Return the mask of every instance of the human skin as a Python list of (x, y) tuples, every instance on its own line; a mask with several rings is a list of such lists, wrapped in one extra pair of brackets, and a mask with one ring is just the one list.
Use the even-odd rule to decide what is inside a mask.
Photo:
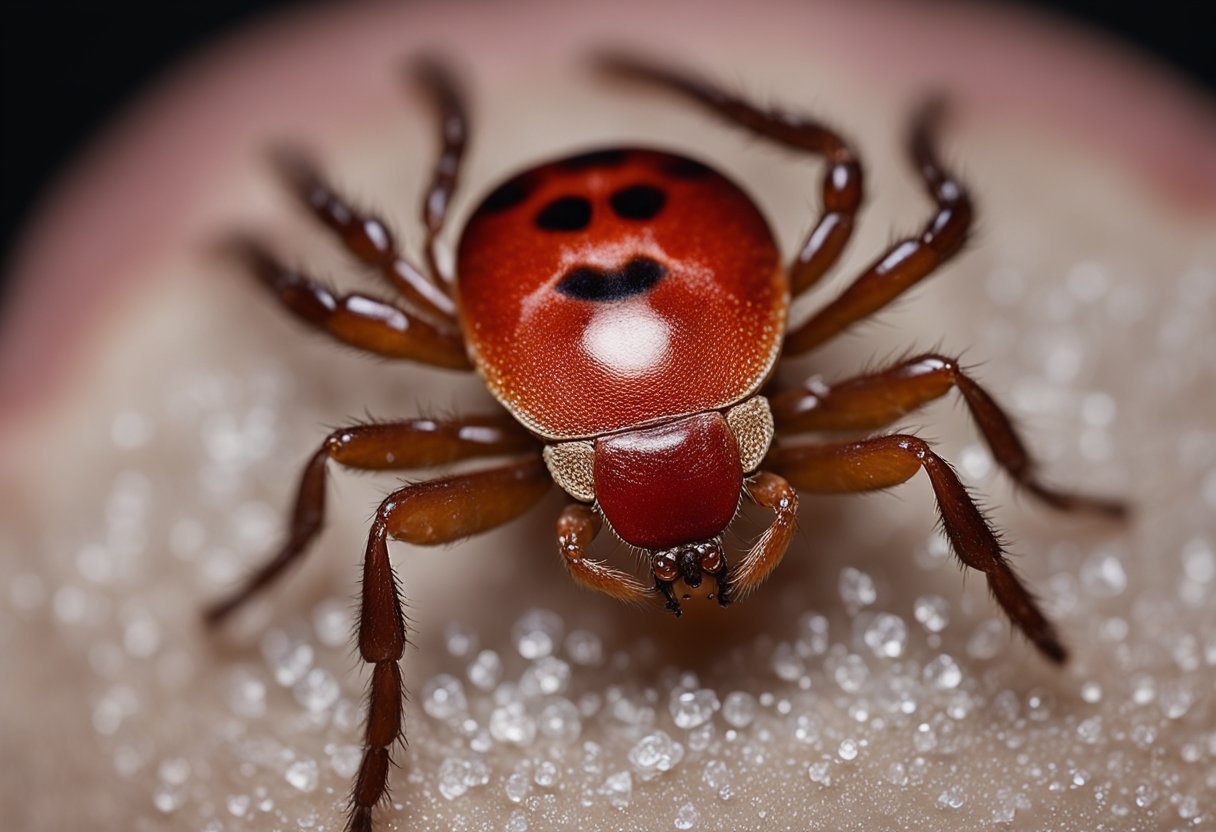
[[(1212, 104), (1159, 69), (1078, 33), (994, 7), (773, 3), (737, 9), (673, 4), (558, 9), (554, 4), (365, 6), (284, 14), (216, 46), (179, 70), (117, 122), (49, 197), (12, 264), (15, 294), (0, 333), (0, 637), (4, 641), (0, 795), (17, 828), (216, 828), (339, 827), (362, 681), (350, 652), (315, 621), (351, 599), (368, 509), (397, 480), (335, 477), (329, 527), (305, 565), (224, 633), (204, 633), (195, 613), (271, 549), (299, 467), (325, 430), (368, 411), (379, 418), (494, 407), (474, 378), (362, 359), (298, 329), (214, 245), (233, 230), (258, 233), (289, 261), (330, 277), (357, 272), (290, 203), (267, 170), (265, 149), (285, 138), (315, 150), (340, 186), (387, 217), (416, 256), (418, 204), (434, 150), (432, 113), (400, 79), (400, 58), (430, 47), (451, 56), (469, 87), (475, 135), (447, 243), (476, 199), (507, 172), (567, 150), (616, 140), (660, 143), (721, 165), (757, 199), (789, 253), (813, 219), (818, 166), (748, 138), (669, 96), (598, 79), (584, 63), (591, 46), (617, 42), (709, 73), (761, 101), (814, 111), (855, 142), (868, 169), (868, 204), (838, 277), (799, 312), (824, 301), (900, 231), (919, 226), (929, 209), (902, 163), (900, 135), (912, 104), (928, 87), (945, 87), (956, 104), (942, 144), (977, 196), (982, 221), (972, 249), (891, 313), (786, 371), (782, 379), (840, 378), (908, 346), (967, 353), (986, 385), (1015, 412), (1054, 483), (1128, 497), (1134, 519), (1125, 527), (1051, 515), (992, 474), (961, 409), (937, 406), (912, 419), (986, 496), (1074, 652), (1067, 668), (1051, 667), (1018, 640), (975, 647), (994, 613), (978, 579), (963, 585), (931, 535), (932, 495), (918, 483), (902, 499), (804, 500), (800, 538), (768, 587), (724, 612), (693, 604), (684, 620), (616, 606), (570, 585), (551, 549), (556, 493), (523, 520), (457, 548), (395, 549), (417, 648), (406, 653), (408, 751), (401, 752), (385, 829), (500, 829), (521, 816), (530, 828), (667, 828), (692, 803), (698, 828), (976, 828), (1012, 808), (1014, 828), (1178, 828), (1212, 821), (1190, 805), (1211, 783), (1216, 615), (1210, 602), (1216, 488), (1215, 345), (1216, 120)], [(544, 607), (601, 638), (609, 661), (576, 666), (561, 695), (653, 707), (651, 718), (586, 714), (578, 741), (495, 742), (471, 753), (467, 736), (421, 708), (427, 679), (464, 674), (471, 657), (445, 648), (445, 626), (457, 622), (504, 658), (506, 680), (525, 672), (508, 631), (529, 607)], [(672, 723), (667, 696), (689, 670), (721, 699), (737, 690), (773, 698), (735, 738), (718, 714), (712, 738), (694, 738)], [(297, 686), (277, 684), (264, 633), (274, 628), (309, 645), (312, 665), (338, 684), (337, 700), (315, 710)], [(626, 755), (655, 728), (681, 741), (686, 758), (671, 771), (643, 782)], [(834, 653), (803, 649), (798, 673), (776, 672), (781, 644), (798, 645), (798, 617), (813, 608), (828, 618)], [(899, 656), (879, 656), (862, 636), (876, 611), (900, 615), (909, 631)], [(484, 761), (489, 781), (449, 800), (436, 774), (446, 759)], [(877, 601), (852, 607), (836, 588), (850, 565), (875, 578)], [(911, 612), (927, 593), (948, 599), (950, 625), (928, 634)], [(924, 669), (943, 653), (961, 668), (958, 686), (927, 684)], [(601, 785), (617, 772), (633, 771), (629, 806), (617, 807)], [(733, 787), (728, 800), (704, 785), (707, 762), (726, 762)], [(469, 715), (485, 729), (495, 702), (466, 680)], [(915, 712), (884, 711), (894, 679), (914, 686)], [(532, 784), (520, 803), (504, 796), (509, 775), (520, 770)], [(552, 789), (534, 782), (541, 759), (563, 772)], [(265, 691), (260, 706), (233, 697), (250, 678)], [(869, 670), (859, 686), (847, 678), (852, 655)]]

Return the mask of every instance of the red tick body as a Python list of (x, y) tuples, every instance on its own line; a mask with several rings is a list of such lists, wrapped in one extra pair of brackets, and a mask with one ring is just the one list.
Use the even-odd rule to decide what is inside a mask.
[[(306, 464), (284, 546), (246, 584), (206, 613), (211, 624), (225, 618), (295, 563), (322, 528), (328, 460), (358, 469), (408, 471), (477, 458), (512, 457), (496, 466), (407, 485), (386, 496), (372, 523), (364, 556), (357, 648), (372, 669), (363, 756), (351, 795), (347, 832), (372, 831), (373, 808), (386, 797), (390, 750), (403, 735), (404, 690), (399, 663), (406, 643), (405, 620), (387, 546), (389, 538), (425, 545), (445, 543), (498, 527), (532, 508), (556, 481), (574, 500), (556, 521), (557, 548), (568, 572), (579, 584), (623, 601), (645, 603), (660, 597), (675, 615), (706, 575), (721, 606), (759, 586), (779, 564), (794, 535), (799, 495), (885, 490), (923, 471), (933, 487), (945, 533), (962, 564), (985, 573), (993, 595), (1009, 618), (1047, 658), (1062, 662), (1066, 654), (1053, 628), (1010, 568), (997, 537), (948, 464), (917, 436), (897, 435), (806, 443), (774, 443), (774, 436), (880, 429), (957, 388), (996, 460), (1021, 487), (1056, 508), (1121, 515), (1122, 504), (1060, 492), (1044, 485), (1008, 417), (985, 390), (949, 356), (922, 354), (835, 384), (782, 388), (772, 380), (779, 359), (806, 353), (886, 305), (959, 252), (973, 221), (969, 195), (939, 162), (930, 132), (940, 107), (923, 108), (908, 139), (913, 162), (937, 208), (918, 235), (896, 242), (833, 300), (798, 325), (786, 326), (790, 300), (813, 286), (837, 260), (851, 235), (862, 199), (862, 166), (848, 145), (824, 124), (781, 111), (764, 111), (697, 78), (634, 60), (614, 59), (608, 70), (666, 88), (771, 141), (827, 160), (820, 191), (824, 209), (795, 256), (784, 265), (768, 223), (744, 191), (708, 166), (673, 153), (624, 147), (594, 151), (535, 166), (492, 190), (472, 214), (459, 243), (455, 277), (443, 275), (434, 249), (455, 190), (468, 137), (468, 118), (452, 77), (436, 63), (421, 64), (421, 78), (440, 108), (442, 150), (423, 207), (428, 275), (400, 254), (386, 224), (351, 207), (300, 153), (282, 155), (288, 183), (312, 215), (401, 295), (398, 302), (334, 291), (288, 268), (257, 241), (241, 238), (235, 248), (272, 295), (296, 317), (333, 338), (377, 355), (479, 373), (504, 409), (492, 414), (358, 424), (331, 433)], [(731, 566), (721, 540), (745, 496), (772, 513), (770, 526)], [(647, 559), (648, 581), (589, 556), (588, 548), (605, 522)]]
[(648, 150), (612, 149), (579, 155), (528, 170), (495, 189), (476, 209), (462, 235), (457, 256), (458, 295), (470, 353), (493, 394), (524, 425), (547, 441), (586, 438), (730, 406), (758, 391), (776, 364), (788, 306), (788, 288), (774, 237), (755, 205), (736, 185), (704, 165), (679, 156)]

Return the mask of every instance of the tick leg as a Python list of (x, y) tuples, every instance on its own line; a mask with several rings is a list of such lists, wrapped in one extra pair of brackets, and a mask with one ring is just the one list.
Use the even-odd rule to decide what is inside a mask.
[(435, 60), (424, 60), (415, 66), (417, 78), (431, 96), (439, 112), (441, 150), (433, 170), (432, 179), (423, 201), (422, 216), (426, 232), (425, 250), (428, 266), (434, 278), (441, 281), (450, 293), (453, 283), (451, 276), (443, 274), (436, 255), (436, 240), (443, 227), (458, 180), (469, 131), (467, 111), (455, 80), (443, 64)]
[(765, 581), (781, 561), (795, 533), (798, 502), (796, 490), (786, 480), (775, 474), (761, 471), (745, 486), (749, 496), (763, 507), (771, 509), (776, 513), (772, 523), (756, 542), (736, 568), (730, 572), (727, 587), (719, 590), (719, 601), (724, 606), (737, 597), (745, 596)]
[(451, 327), (438, 327), (388, 302), (357, 293), (339, 295), (310, 277), (287, 268), (258, 243), (248, 239), (238, 239), (233, 244), (234, 251), (248, 266), (268, 290), (297, 318), (344, 343), (384, 357), (409, 359), (444, 368), (467, 370), (472, 368), (459, 330)]
[(852, 233), (863, 196), (863, 175), (860, 162), (845, 141), (829, 127), (802, 116), (778, 110), (761, 109), (698, 77), (622, 55), (608, 55), (603, 62), (607, 71), (658, 85), (680, 93), (730, 121), (785, 146), (824, 157), (829, 165), (822, 179), (822, 214), (789, 267), (791, 293), (797, 296), (815, 284), (838, 259)]
[(422, 545), (442, 544), (494, 528), (524, 513), (546, 493), (551, 481), (539, 454), (530, 459), (494, 469), (410, 485), (390, 494), (381, 505), (371, 526), (364, 562), (358, 642), (361, 658), (374, 666), (368, 699), (368, 715), (363, 755), (352, 793), (347, 832), (371, 832), (373, 808), (385, 798), (390, 748), (403, 736), (402, 719), (403, 688), (399, 666), (405, 643), (405, 628), (400, 596), (388, 554), (387, 537)]
[(873, 314), (928, 275), (962, 248), (972, 223), (973, 213), (970, 199), (963, 185), (948, 173), (938, 159), (933, 134), (944, 108), (941, 101), (936, 99), (925, 104), (914, 119), (909, 144), (912, 159), (928, 191), (937, 204), (937, 211), (918, 236), (899, 241), (860, 275), (838, 298), (821, 309), (802, 325), (787, 334), (784, 355), (800, 355), (820, 345), (855, 323)]
[(794, 433), (811, 431), (864, 430), (881, 428), (954, 389), (958, 390), (997, 462), (1019, 486), (1052, 507), (1062, 510), (1089, 511), (1120, 518), (1127, 512), (1122, 502), (1058, 491), (1042, 483), (1037, 476), (1037, 467), (1006, 413), (979, 384), (959, 366), (958, 360), (934, 353), (927, 353), (903, 360), (885, 369), (848, 379), (834, 385), (788, 391), (769, 397), (777, 432)]
[(207, 624), (217, 624), (273, 582), (301, 557), (322, 528), (325, 508), (328, 460), (332, 460), (348, 468), (364, 470), (405, 470), (432, 467), (470, 458), (523, 453), (536, 448), (535, 439), (504, 414), (493, 416), (473, 416), (440, 421), (415, 419), (399, 422), (351, 426), (333, 431), (310, 458), (300, 478), (286, 540), (275, 555), (247, 580), (241, 588), (205, 612)]
[(386, 224), (378, 217), (361, 213), (331, 187), (320, 174), (313, 162), (300, 152), (292, 150), (282, 150), (275, 155), (279, 169), (293, 192), (318, 220), (334, 233), (350, 253), (366, 265), (376, 268), (412, 305), (438, 322), (456, 326), (456, 306), (447, 293), (427, 278), (411, 263), (400, 254), (393, 236)]
[(910, 479), (920, 468), (926, 472), (936, 496), (942, 525), (956, 555), (966, 566), (985, 572), (991, 592), (1010, 619), (1048, 659), (1061, 663), (1067, 657), (1053, 626), (1040, 611), (1031, 593), (1021, 584), (1006, 559), (1001, 542), (948, 464), (935, 454), (923, 440), (909, 435), (892, 435), (852, 442), (775, 448), (765, 460), (765, 467), (783, 474), (797, 489), (814, 493), (863, 492), (890, 488)]
[(577, 503), (566, 507), (557, 521), (556, 528), (558, 549), (572, 578), (581, 585), (627, 603), (638, 603), (649, 602), (654, 594), (632, 576), (603, 562), (586, 558), (584, 553), (602, 528), (602, 521), (599, 515), (588, 506)]

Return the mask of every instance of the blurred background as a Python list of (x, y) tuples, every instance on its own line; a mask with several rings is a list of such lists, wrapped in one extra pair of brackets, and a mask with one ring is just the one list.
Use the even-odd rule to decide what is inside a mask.
[[(0, 133), (2, 175), (0, 229), (0, 309), (4, 306), (7, 272), (13, 248), (24, 224), (32, 219), (42, 193), (71, 160), (125, 103), (183, 58), (250, 20), (301, 5), (283, 0), (210, 0), (206, 2), (140, 3), (50, 2), (34, 0), (4, 3), (2, 96), (5, 128)], [(1061, 0), (1023, 0), (1016, 4), (1105, 33), (1113, 40), (1130, 44), (1208, 90), (1216, 90), (1216, 57), (1212, 45), (1212, 30), (1195, 22), (1195, 6), (1178, 0), (1156, 0), (1149, 15), (1142, 4)]]

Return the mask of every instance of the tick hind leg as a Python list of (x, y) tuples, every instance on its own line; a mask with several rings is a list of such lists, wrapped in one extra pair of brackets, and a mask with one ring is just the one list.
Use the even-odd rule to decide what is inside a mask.
[(943, 103), (936, 99), (925, 104), (914, 119), (909, 142), (911, 158), (925, 186), (936, 203), (937, 211), (917, 236), (899, 241), (869, 267), (837, 298), (787, 334), (783, 355), (800, 355), (815, 348), (859, 321), (873, 314), (934, 271), (961, 250), (972, 225), (973, 213), (971, 201), (964, 186), (947, 171), (940, 161), (934, 145), (933, 133), (944, 109)]
[(1092, 512), (1120, 518), (1127, 510), (1120, 501), (1062, 492), (1044, 484), (1038, 476), (1036, 464), (1004, 410), (960, 365), (959, 360), (934, 353), (926, 353), (902, 360), (884, 369), (847, 379), (834, 385), (788, 391), (769, 397), (777, 431), (781, 433), (864, 430), (883, 428), (954, 389), (958, 390), (996, 461), (1019, 486), (1045, 503), (1059, 510)]
[(286, 539), (275, 555), (254, 573), (237, 591), (209, 608), (205, 614), (206, 622), (215, 625), (271, 584), (302, 556), (323, 526), (327, 483), (327, 463), (332, 460), (348, 468), (363, 470), (408, 470), (442, 465), (470, 458), (525, 453), (537, 449), (536, 442), (511, 419), (504, 415), (474, 416), (443, 420), (415, 419), (398, 422), (357, 425), (333, 431), (310, 458), (301, 475)]
[(936, 496), (942, 525), (957, 557), (967, 566), (985, 573), (992, 594), (1014, 625), (1023, 632), (1043, 655), (1055, 662), (1063, 662), (1067, 655), (1050, 621), (1041, 613), (1033, 596), (1018, 579), (1007, 560), (1001, 542), (949, 465), (934, 453), (922, 439), (906, 435), (892, 435), (851, 442), (774, 448), (763, 465), (783, 475), (799, 490), (824, 494), (883, 490), (907, 481), (919, 470), (925, 470)]
[(821, 185), (822, 213), (789, 267), (791, 290), (795, 297), (813, 286), (839, 258), (852, 233), (863, 196), (863, 175), (860, 161), (846, 142), (831, 128), (806, 117), (783, 111), (762, 109), (700, 78), (624, 55), (608, 55), (602, 62), (607, 71), (658, 85), (679, 93), (730, 121), (789, 148), (824, 157), (828, 163)]
[(387, 496), (376, 513), (369, 535), (364, 563), (357, 641), (361, 658), (374, 666), (368, 694), (368, 712), (363, 755), (352, 793), (346, 832), (372, 832), (372, 809), (386, 797), (391, 748), (403, 734), (402, 719), (404, 692), (399, 665), (406, 639), (404, 618), (399, 590), (389, 557), (388, 537), (420, 545), (439, 545), (495, 528), (524, 513), (544, 495), (552, 482), (539, 453), (532, 458), (497, 468), (407, 486)]

